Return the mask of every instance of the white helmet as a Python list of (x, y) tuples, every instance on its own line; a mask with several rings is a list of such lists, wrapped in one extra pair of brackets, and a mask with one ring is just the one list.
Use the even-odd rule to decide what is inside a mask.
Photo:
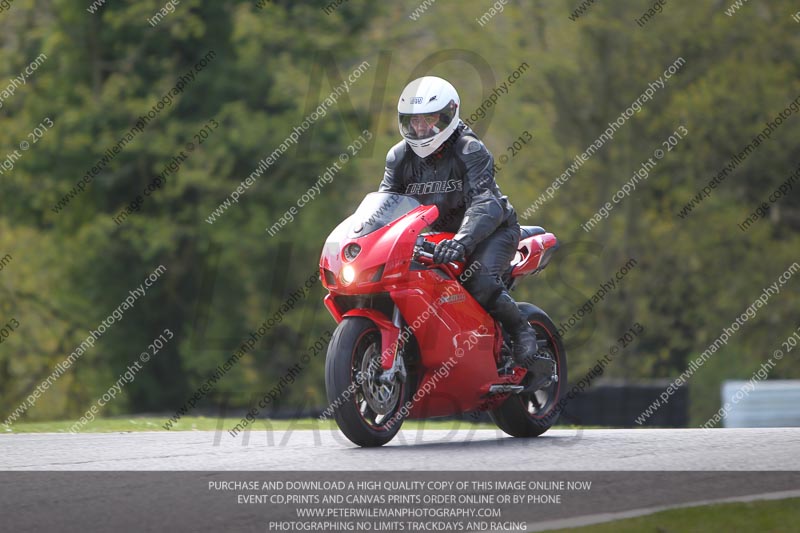
[(408, 84), (402, 92), (398, 102), (398, 119), (400, 131), (406, 141), (417, 155), (424, 158), (437, 150), (450, 136), (458, 125), (460, 100), (455, 88), (444, 79), (433, 76), (427, 76), (415, 80)]

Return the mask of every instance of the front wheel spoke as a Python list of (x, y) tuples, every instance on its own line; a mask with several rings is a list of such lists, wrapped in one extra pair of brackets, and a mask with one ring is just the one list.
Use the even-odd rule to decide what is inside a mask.
[(368, 403), (365, 403), (365, 410), (363, 414), (368, 420), (375, 421), (375, 420), (378, 415)]
[(379, 393), (379, 397), (380, 397), (382, 401), (386, 401), (387, 399), (391, 397), (391, 391), (388, 386), (384, 385), (380, 387)]
[(534, 410), (534, 412), (537, 412), (541, 410), (542, 406), (535, 392), (530, 397), (530, 403), (533, 404)]
[(362, 417), (365, 413), (367, 408), (367, 404), (365, 400), (364, 400), (359, 403), (359, 411), (362, 415)]

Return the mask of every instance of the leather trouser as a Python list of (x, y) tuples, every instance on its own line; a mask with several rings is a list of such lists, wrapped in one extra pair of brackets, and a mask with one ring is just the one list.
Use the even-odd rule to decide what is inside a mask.
[(504, 223), (489, 236), (478, 244), (472, 254), (468, 257), (467, 266), (473, 273), (464, 283), (465, 288), (492, 316), (498, 320), (509, 333), (515, 333), (525, 322), (515, 302), (506, 289), (502, 279), (517, 251), (520, 238), (520, 225), (512, 218), (513, 223)]

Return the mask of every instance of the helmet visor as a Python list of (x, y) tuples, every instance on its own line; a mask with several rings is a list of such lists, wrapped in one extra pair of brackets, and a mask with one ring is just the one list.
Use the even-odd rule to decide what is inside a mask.
[(399, 118), (400, 130), (405, 138), (411, 140), (422, 140), (431, 138), (447, 128), (452, 121), (455, 113), (455, 102), (451, 100), (444, 108), (438, 111), (430, 113), (410, 114), (399, 113)]

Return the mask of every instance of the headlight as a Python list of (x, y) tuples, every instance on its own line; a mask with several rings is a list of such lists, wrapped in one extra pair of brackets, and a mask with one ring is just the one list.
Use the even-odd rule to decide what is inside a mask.
[(351, 243), (344, 248), (343, 253), (344, 257), (347, 261), (351, 261), (355, 259), (360, 252), (361, 248), (359, 244)]
[(341, 276), (342, 280), (345, 284), (349, 284), (355, 279), (356, 273), (354, 268), (350, 265), (345, 265), (341, 272)]

